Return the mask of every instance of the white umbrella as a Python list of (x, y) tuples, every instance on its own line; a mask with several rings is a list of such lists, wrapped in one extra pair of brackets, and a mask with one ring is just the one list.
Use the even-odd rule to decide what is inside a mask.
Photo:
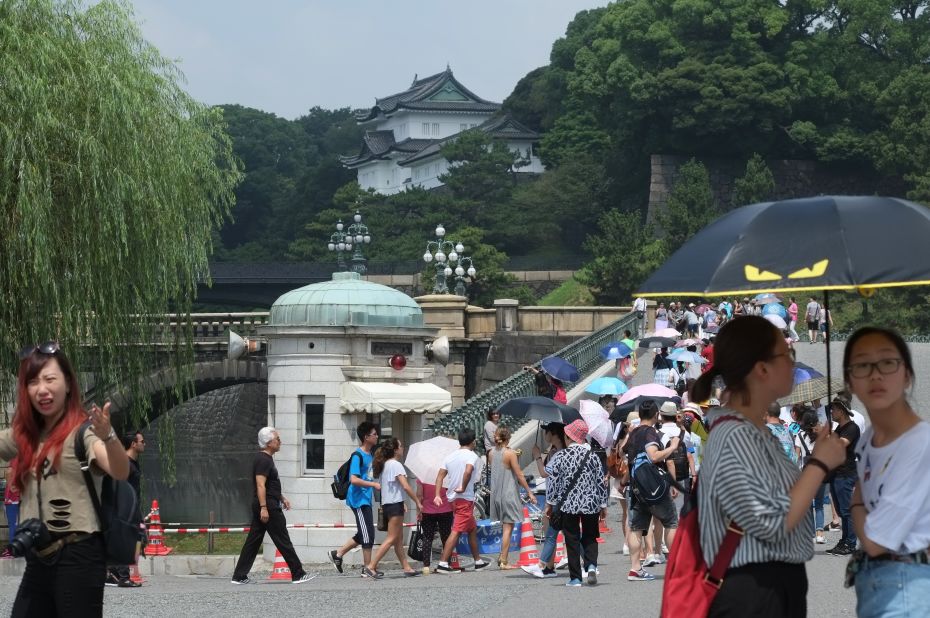
[(613, 433), (613, 426), (609, 418), (609, 414), (603, 407), (593, 400), (581, 400), (579, 412), (582, 418), (588, 426), (588, 435), (605, 448), (609, 448), (612, 441)]
[(778, 328), (783, 330), (787, 328), (787, 325), (784, 319), (780, 315), (769, 313), (771, 314), (765, 314), (763, 317)]
[[(431, 484), (435, 482), (441, 464), (448, 455), (460, 448), (458, 441), (453, 439), (438, 436), (433, 438), (409, 445), (404, 465), (423, 483)], [(443, 485), (448, 487), (448, 475)]]

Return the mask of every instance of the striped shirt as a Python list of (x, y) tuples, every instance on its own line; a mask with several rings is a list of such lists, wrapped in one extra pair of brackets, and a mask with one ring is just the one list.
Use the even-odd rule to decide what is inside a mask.
[[(813, 558), (813, 521), (810, 513), (790, 532), (786, 531), (786, 520), (790, 505), (790, 490), (800, 476), (800, 469), (786, 457), (780, 443), (766, 427), (759, 428), (747, 421), (728, 421), (713, 428), (709, 435), (699, 476), (699, 522), (702, 551), (706, 564), (712, 564), (725, 535), (727, 522), (731, 520), (743, 528), (745, 532), (730, 566), (737, 567), (753, 563), (776, 561), (799, 564)], [(721, 415), (743, 416), (732, 410), (721, 408), (708, 414), (710, 424)]]

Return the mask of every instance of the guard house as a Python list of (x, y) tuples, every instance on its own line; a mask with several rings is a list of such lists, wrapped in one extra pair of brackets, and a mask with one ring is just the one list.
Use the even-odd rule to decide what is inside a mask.
[[(268, 393), (268, 423), (278, 429), (283, 444), (275, 459), (283, 489), (292, 506), (287, 519), (293, 523), (347, 524), (348, 528), (292, 529), (289, 534), (303, 562), (325, 562), (328, 551), (344, 542), (356, 524), (344, 503), (333, 498), (330, 487), (333, 475), (358, 445), (355, 429), (365, 419), (381, 424), (382, 434), (399, 437), (406, 445), (421, 439), (428, 415), (449, 411), (452, 405), (450, 393), (431, 383), (434, 367), (425, 357), (425, 346), (436, 337), (438, 329), (425, 327), (421, 309), (410, 297), (390, 287), (362, 280), (356, 272), (339, 272), (330, 281), (308, 285), (285, 293), (272, 305), (268, 325), (261, 330), (267, 341)], [(269, 541), (265, 547), (265, 559), (273, 561), (275, 548)], [(396, 368), (406, 361), (405, 367), (397, 369), (388, 364), (394, 356)]]
[(449, 169), (449, 163), (440, 153), (441, 146), (463, 131), (474, 129), (483, 131), (496, 140), (502, 140), (520, 157), (514, 171), (525, 173), (542, 173), (544, 168), (537, 154), (537, 146), (540, 136), (506, 114), (501, 114), (501, 104), (482, 99), (461, 84), (448, 66), (445, 71), (422, 79), (415, 78), (408, 90), (377, 99), (373, 107), (356, 111), (355, 117), (366, 132), (358, 154), (339, 158), (345, 166), (358, 172), (358, 183), (364, 189), (371, 189), (385, 195), (394, 194), (412, 187), (430, 189), (443, 185), (439, 177)]

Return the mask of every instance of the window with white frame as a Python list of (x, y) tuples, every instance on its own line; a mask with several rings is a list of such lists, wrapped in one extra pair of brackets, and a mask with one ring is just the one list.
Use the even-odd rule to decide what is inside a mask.
[(430, 123), (422, 123), (422, 134), (427, 136), (430, 135)]
[(304, 396), (301, 401), (303, 409), (303, 457), (305, 473), (311, 473), (322, 472), (324, 465), (325, 439), (324, 434), (324, 419), (325, 397), (321, 396)]
[(436, 136), (440, 136), (440, 127), (439, 123), (432, 123), (432, 134)]

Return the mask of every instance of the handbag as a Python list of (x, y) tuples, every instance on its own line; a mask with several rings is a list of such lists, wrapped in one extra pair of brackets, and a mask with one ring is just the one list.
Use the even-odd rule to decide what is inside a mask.
[[(727, 570), (744, 535), (744, 531), (732, 521), (728, 523), (727, 530), (712, 565), (708, 568), (704, 560), (700, 539), (700, 530), (698, 518), (697, 478), (686, 506), (687, 510), (681, 518), (669, 555), (663, 587), (661, 613), (661, 618), (676, 618), (680, 616), (706, 616), (722, 584)], [(741, 420), (733, 416), (720, 416), (714, 425), (727, 420)]]
[(558, 531), (563, 530), (563, 514), (561, 510), (561, 504), (567, 498), (579, 479), (592, 452), (590, 448), (576, 470), (566, 490), (557, 504), (552, 510), (549, 519), (549, 526)]
[(377, 515), (377, 531), (387, 531), (387, 523), (384, 516), (383, 508), (379, 504)]
[(83, 437), (91, 424), (88, 420), (80, 426), (75, 435), (74, 449), (76, 458), (80, 464), (84, 479), (102, 530), (107, 560), (109, 564), (120, 565), (130, 565), (135, 563), (146, 537), (145, 530), (135, 491), (127, 481), (114, 479), (108, 475), (103, 476), (101, 494), (97, 494), (91, 474)]
[(416, 528), (411, 533), (407, 551), (409, 558), (418, 561), (423, 561), (424, 551), (429, 551), (424, 546), (424, 538), (423, 536), (420, 522), (417, 522)]
[(625, 478), (628, 474), (628, 461), (625, 455), (621, 450), (618, 443), (607, 455), (607, 466), (609, 475), (614, 478), (621, 479)]

